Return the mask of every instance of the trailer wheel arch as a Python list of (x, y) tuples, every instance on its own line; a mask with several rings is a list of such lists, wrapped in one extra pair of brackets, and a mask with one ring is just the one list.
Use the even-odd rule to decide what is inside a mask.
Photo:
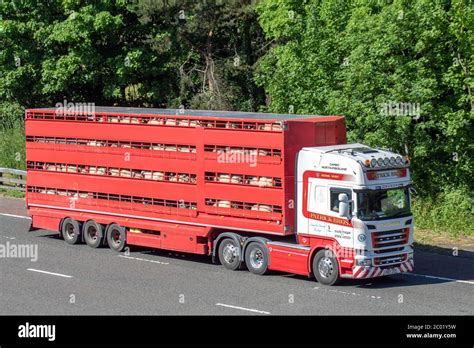
[(217, 253), (219, 246), (223, 239), (228, 238), (230, 238), (234, 240), (240, 247), (241, 248), (239, 257), (241, 262), (242, 260), (243, 262), (243, 255), (242, 250), (243, 250), (242, 246), (246, 239), (240, 235), (234, 232), (224, 232), (220, 234), (219, 234), (217, 238), (213, 241), (212, 262), (216, 264), (217, 257)]

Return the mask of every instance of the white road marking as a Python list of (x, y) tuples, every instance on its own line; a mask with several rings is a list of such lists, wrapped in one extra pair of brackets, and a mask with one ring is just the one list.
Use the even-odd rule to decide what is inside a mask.
[(3, 236), (4, 235), (0, 236), (0, 237), (5, 238), (11, 240), (16, 240), (16, 238), (15, 237)]
[(10, 217), (19, 218), (31, 220), (31, 218), (26, 216), (17, 215), (2, 213), (0, 213), (0, 215)]
[(50, 272), (36, 269), (28, 268), (27, 270), (35, 272), (47, 274), (61, 277), (68, 278), (72, 278), (72, 276), (63, 274)]
[(263, 314), (271, 314), (270, 312), (247, 308), (236, 306), (220, 303), (216, 303), (216, 306), (220, 306), (235, 309), (242, 310), (256, 313)]
[(147, 262), (160, 264), (165, 265), (169, 265), (169, 263), (153, 260), (146, 259), (142, 258), (133, 257), (121, 255), (118, 255), (118, 256), (123, 258), (136, 260), (141, 261), (145, 261)]
[(371, 295), (366, 295), (353, 292), (348, 292), (339, 290), (331, 289), (327, 289), (316, 287), (314, 287), (314, 289), (319, 290), (327, 291), (335, 293), (339, 293), (339, 294), (356, 296), (369, 298), (372, 299), (380, 299), (383, 297), (379, 296)]
[(460, 280), (452, 278), (442, 277), (426, 275), (421, 274), (409, 273), (404, 273), (404, 275), (406, 275), (418, 277), (423, 277), (432, 279), (436, 279), (441, 280), (450, 281), (454, 282), (467, 284), (474, 285), (474, 281)]

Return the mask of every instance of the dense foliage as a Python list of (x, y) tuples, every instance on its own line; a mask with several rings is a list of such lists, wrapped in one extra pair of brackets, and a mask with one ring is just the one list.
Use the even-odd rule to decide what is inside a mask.
[(346, 116), (349, 140), (393, 149), (411, 156), (415, 186), (424, 199), (422, 204), (414, 204), (424, 227), (433, 228), (440, 224), (456, 233), (472, 233), (474, 226), (473, 172), (474, 62), (474, 4), (468, 0), (404, 0), (356, 1), (334, 0), (265, 0), (256, 7), (263, 28), (268, 38), (275, 40), (276, 44), (261, 60), (256, 79), (269, 95), (271, 111), (287, 112), (293, 110), (298, 113), (342, 114)]
[[(423, 193), (432, 193), (448, 185), (472, 185), (473, 159), (472, 118), (474, 114), (474, 80), (472, 74), (474, 70), (474, 12), (467, 1), (428, 1), (423, 0), (395, 1), (358, 1), (356, 6), (345, 0), (295, 1), (290, 8), (289, 1), (264, 1), (257, 7), (263, 27), (268, 36), (280, 42), (262, 59), (257, 79), (271, 97), (270, 110), (285, 112), (292, 106), (299, 113), (346, 114), (350, 140), (391, 148), (413, 157), (414, 178)], [(407, 103), (419, 110), (419, 114), (408, 115), (402, 112), (389, 115), (383, 112), (385, 103)]]
[(30, 0), (0, 1), (0, 13), (3, 18), (0, 29), (0, 41), (2, 49), (0, 56), (0, 100), (16, 100), (22, 105), (51, 105), (63, 100), (95, 102), (98, 106), (107, 104), (155, 106), (181, 106), (200, 108), (254, 110), (262, 103), (264, 90), (255, 86), (252, 66), (263, 51), (264, 37), (253, 10), (248, 1), (215, 2), (171, 1), (118, 1)]
[(342, 114), (346, 116), (349, 140), (392, 149), (411, 156), (414, 182), (420, 194), (414, 207), (421, 227), (449, 230), (457, 234), (470, 234), (474, 228), (473, 146), (474, 88), (474, 4), (469, 0), (281, 0), (209, 0), (205, 1), (149, 0), (82, 1), (76, 0), (3, 0), (0, 4), (0, 165), (23, 167), (22, 109), (26, 107), (53, 105), (64, 100), (76, 102), (94, 102), (98, 105), (123, 105), (257, 111), (294, 112), (304, 114)]

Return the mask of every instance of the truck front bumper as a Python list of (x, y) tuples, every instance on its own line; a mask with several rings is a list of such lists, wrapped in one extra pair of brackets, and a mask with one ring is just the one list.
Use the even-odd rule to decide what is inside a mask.
[(408, 272), (412, 272), (414, 268), (414, 260), (410, 259), (400, 264), (387, 267), (388, 266), (383, 267), (373, 266), (354, 266), (352, 275), (346, 275), (347, 278), (359, 279), (363, 279), (372, 278), (402, 273)]

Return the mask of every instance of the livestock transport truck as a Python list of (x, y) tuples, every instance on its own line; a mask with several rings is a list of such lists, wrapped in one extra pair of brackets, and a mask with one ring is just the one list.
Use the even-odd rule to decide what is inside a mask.
[(263, 274), (272, 269), (316, 278), (321, 284), (332, 285), (342, 278), (372, 278), (413, 270), (413, 221), (409, 196), (410, 176), (408, 159), (388, 150), (376, 149), (360, 144), (346, 144), (345, 119), (341, 116), (308, 116), (234, 112), (104, 107), (96, 107), (91, 111), (71, 111), (59, 108), (26, 110), (27, 188), (26, 203), (33, 227), (57, 231), (68, 244), (84, 243), (94, 248), (106, 245), (117, 252), (129, 245), (208, 255), (231, 271), (246, 267), (252, 273)]

